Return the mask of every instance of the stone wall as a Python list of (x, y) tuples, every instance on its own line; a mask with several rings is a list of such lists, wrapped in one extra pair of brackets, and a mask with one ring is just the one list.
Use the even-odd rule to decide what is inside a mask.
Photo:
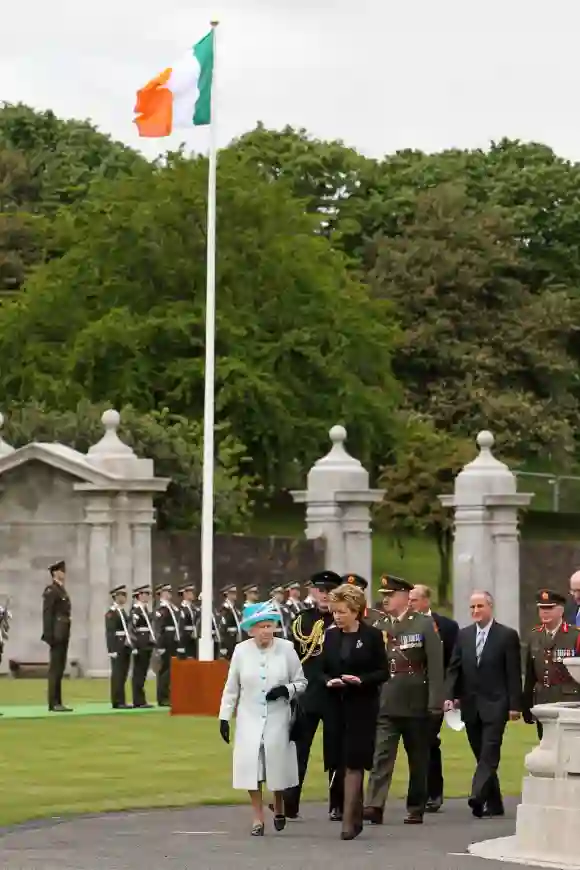
[(520, 542), (520, 603), (521, 619), (520, 623), (522, 638), (525, 638), (533, 625), (537, 624), (537, 614), (535, 600), (537, 590), (546, 587), (554, 589), (564, 594), (568, 594), (568, 583), (570, 575), (576, 570), (580, 569), (580, 542), (560, 541), (534, 541), (525, 539)]
[[(235, 582), (240, 590), (246, 584), (251, 582), (258, 583), (265, 598), (270, 586), (277, 582), (303, 581), (316, 571), (324, 569), (325, 548), (323, 539), (310, 540), (285, 537), (261, 537), (234, 535), (217, 535), (214, 542), (214, 587), (216, 596), (226, 583)], [(200, 589), (200, 532), (171, 533), (153, 530), (152, 542), (153, 583), (171, 582), (177, 587), (185, 575)]]

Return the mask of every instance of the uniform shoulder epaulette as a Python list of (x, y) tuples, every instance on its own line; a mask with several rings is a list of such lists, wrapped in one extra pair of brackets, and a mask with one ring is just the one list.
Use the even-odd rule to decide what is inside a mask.
[(540, 632), (544, 631), (544, 626), (540, 624), (541, 625), (534, 626), (532, 630), (534, 632)]
[(51, 593), (54, 585), (50, 584), (46, 586), (43, 592), (44, 597), (45, 596)]

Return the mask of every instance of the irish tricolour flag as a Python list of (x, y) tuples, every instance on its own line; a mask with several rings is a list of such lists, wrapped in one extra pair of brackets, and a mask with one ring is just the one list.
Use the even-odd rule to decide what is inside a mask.
[(210, 125), (211, 121), (211, 100), (214, 60), (214, 34), (212, 30), (172, 67), (167, 69), (138, 91), (135, 112), (137, 116), (135, 120), (140, 137), (164, 137), (170, 135), (173, 130), (194, 126)]

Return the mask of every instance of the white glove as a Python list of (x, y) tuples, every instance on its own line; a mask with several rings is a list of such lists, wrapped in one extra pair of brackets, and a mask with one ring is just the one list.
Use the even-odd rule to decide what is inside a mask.
[(116, 659), (118, 657), (118, 653), (116, 652), (112, 652), (114, 653), (109, 653), (109, 657), (112, 659)]

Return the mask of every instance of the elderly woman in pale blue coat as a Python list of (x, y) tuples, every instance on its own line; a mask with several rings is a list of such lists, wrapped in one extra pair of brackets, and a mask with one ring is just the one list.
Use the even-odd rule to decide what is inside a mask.
[(230, 739), (230, 721), (235, 712), (236, 724), (233, 758), (233, 788), (249, 791), (254, 814), (252, 836), (262, 836), (264, 832), (264, 808), (262, 794), (263, 783), (274, 795), (274, 828), (282, 831), (286, 822), (283, 812), (282, 791), (299, 783), (296, 748), (289, 738), (291, 719), (291, 701), (307, 687), (300, 661), (291, 642), (274, 636), (274, 632), (280, 620), (280, 614), (268, 603), (247, 604), (242, 615), (241, 628), (250, 635), (249, 639), (236, 646), (231, 662), (219, 712), (221, 737), (228, 743)]

